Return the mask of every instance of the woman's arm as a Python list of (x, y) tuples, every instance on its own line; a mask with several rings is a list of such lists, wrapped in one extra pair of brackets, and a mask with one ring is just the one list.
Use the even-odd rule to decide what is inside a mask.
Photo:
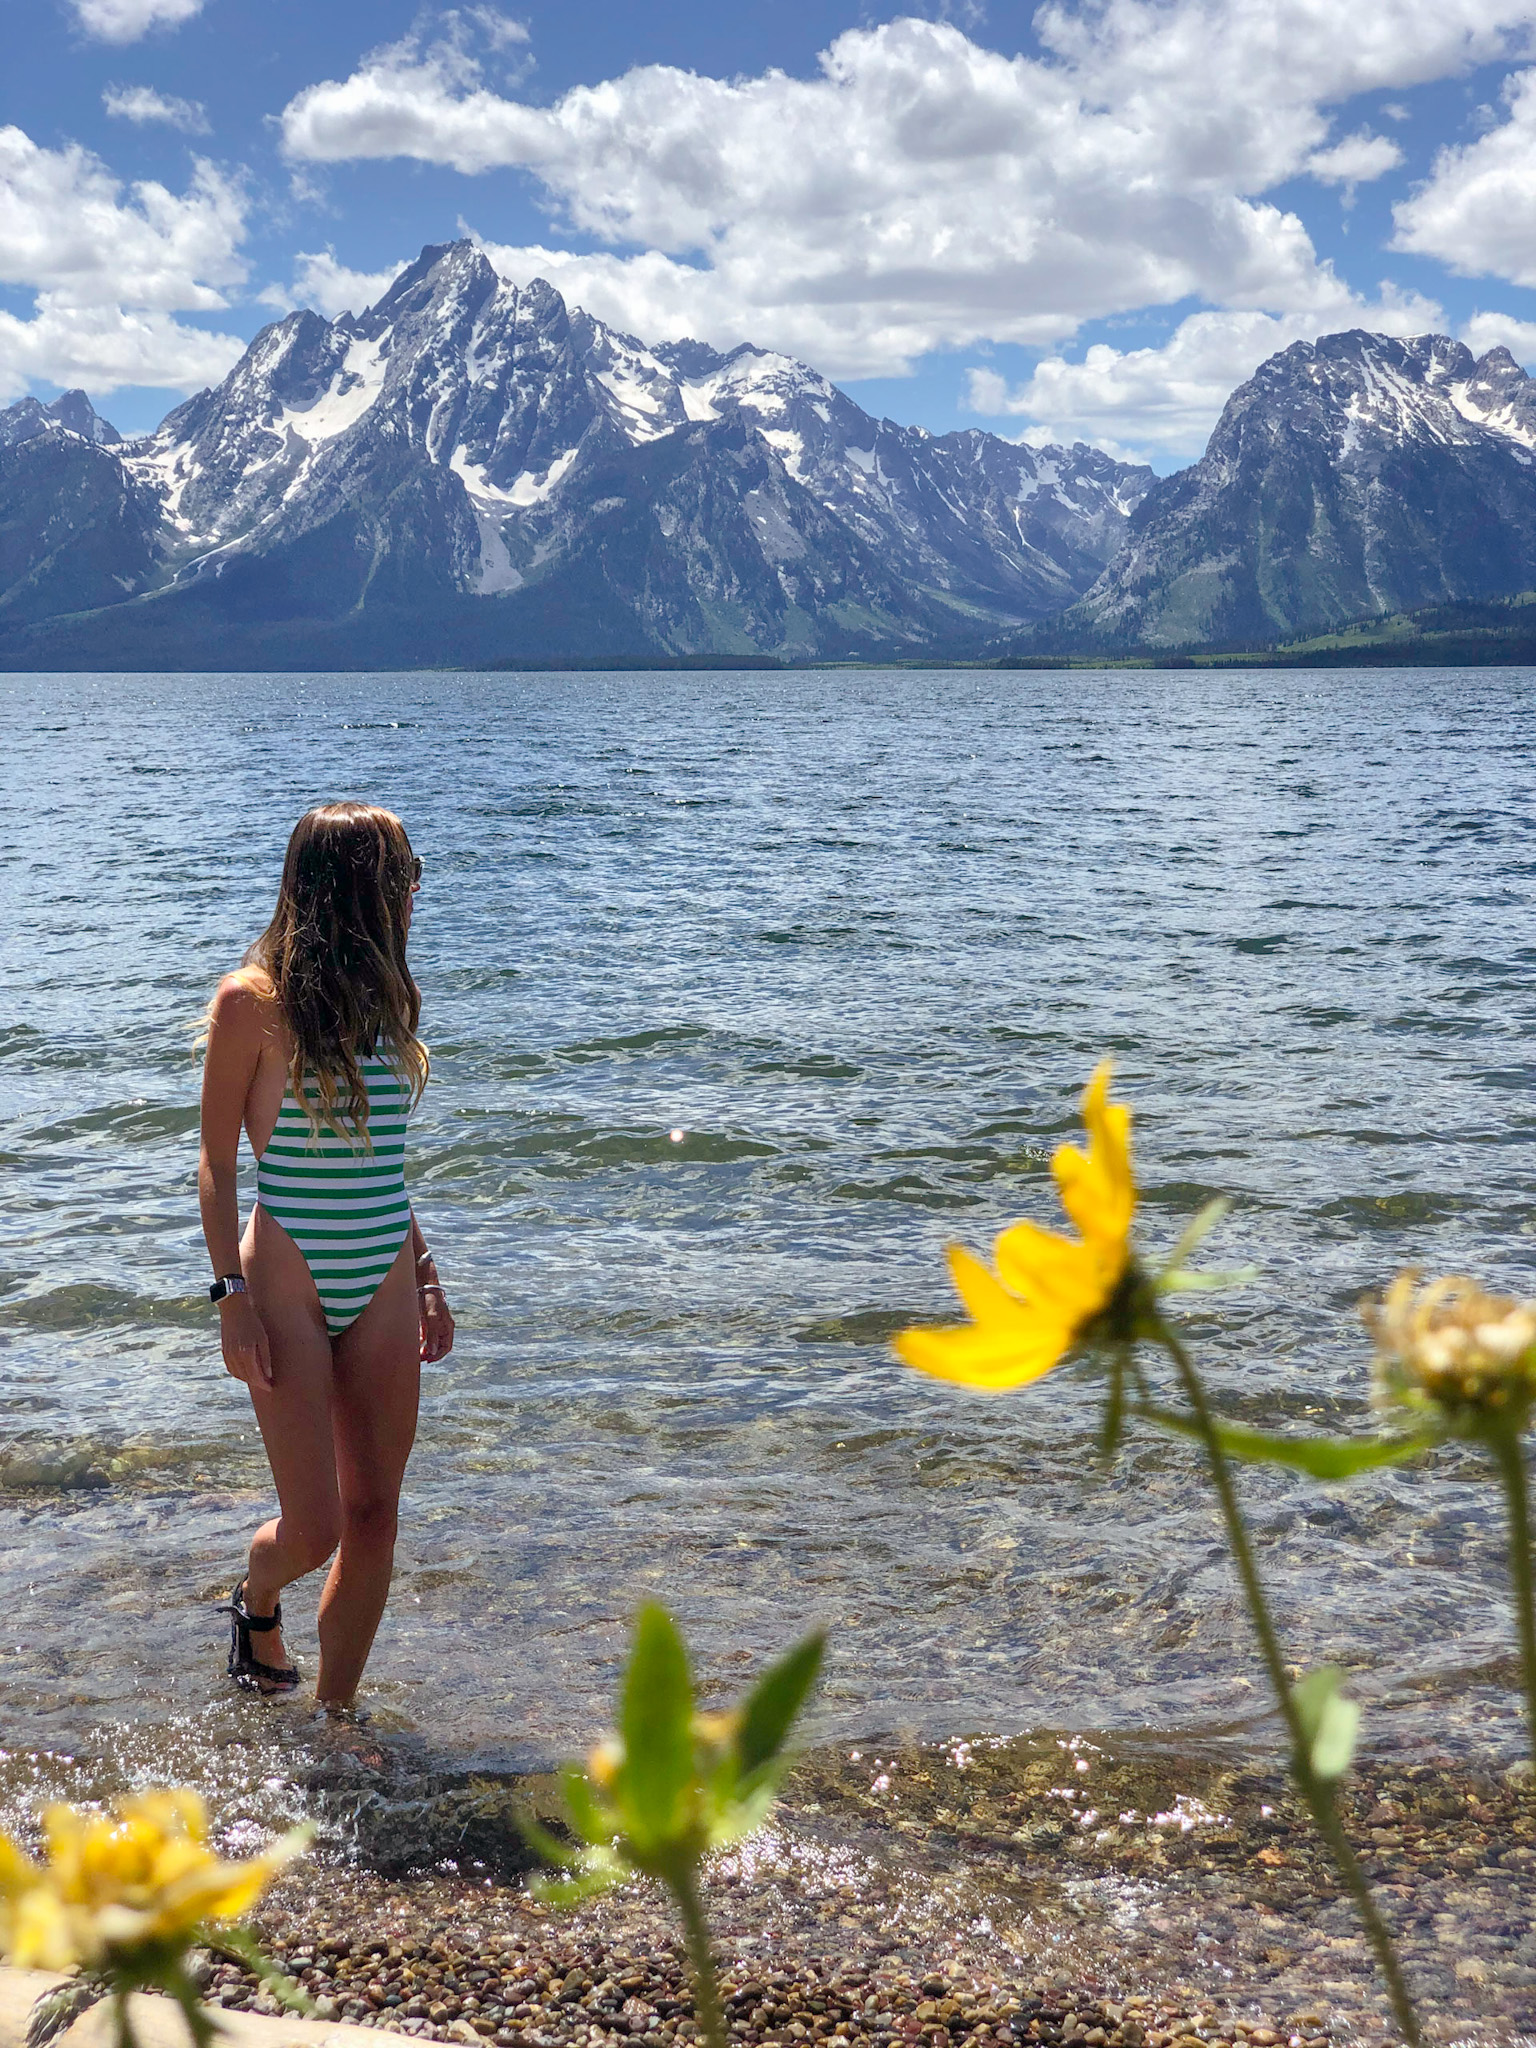
[[(231, 975), (220, 986), (211, 1009), (202, 1088), (199, 1199), (204, 1233), (216, 1279), (241, 1272), (240, 1237), (236, 1173), (239, 1140), (248, 1096), (267, 1036), (261, 998), (240, 975)], [(271, 1355), (265, 1331), (247, 1293), (227, 1294), (219, 1304), (223, 1358), (230, 1375), (248, 1383), (272, 1384)]]
[(421, 1338), (421, 1358), (423, 1363), (436, 1363), (452, 1349), (455, 1327), (431, 1252), (427, 1246), (413, 1209), (412, 1216), (412, 1244), (416, 1267)]

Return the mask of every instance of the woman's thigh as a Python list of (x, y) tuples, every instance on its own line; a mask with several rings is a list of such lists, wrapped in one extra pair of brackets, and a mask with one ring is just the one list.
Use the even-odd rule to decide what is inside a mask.
[(420, 1377), (420, 1326), (413, 1246), (408, 1236), (389, 1272), (357, 1320), (335, 1341), (332, 1385), (335, 1467), (344, 1511), (394, 1508), (416, 1432)]
[(329, 1550), (336, 1540), (338, 1497), (332, 1430), (333, 1351), (313, 1279), (300, 1249), (281, 1226), (259, 1209), (253, 1215), (242, 1246), (242, 1262), (253, 1301), (269, 1340), (273, 1372), (271, 1388), (255, 1384), (249, 1388), (285, 1519)]

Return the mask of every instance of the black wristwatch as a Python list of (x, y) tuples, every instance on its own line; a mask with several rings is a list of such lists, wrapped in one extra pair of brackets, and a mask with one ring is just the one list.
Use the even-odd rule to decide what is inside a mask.
[(241, 1274), (235, 1273), (218, 1278), (209, 1288), (209, 1297), (212, 1302), (220, 1302), (229, 1294), (243, 1294), (248, 1292), (246, 1281)]

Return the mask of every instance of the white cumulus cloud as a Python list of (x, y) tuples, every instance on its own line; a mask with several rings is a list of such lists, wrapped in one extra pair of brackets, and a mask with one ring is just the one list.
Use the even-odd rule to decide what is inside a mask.
[(109, 86), (102, 94), (103, 106), (108, 115), (138, 124), (163, 123), (192, 134), (205, 134), (210, 131), (205, 109), (199, 102), (164, 94), (151, 87), (141, 86)]
[(1039, 363), (1026, 381), (1013, 388), (993, 368), (981, 367), (968, 372), (968, 399), (973, 410), (986, 417), (1019, 416), (1033, 422), (1021, 438), (1033, 441), (1087, 441), (1122, 453), (1128, 448), (1185, 461), (1197, 457), (1229, 394), (1269, 356), (1299, 340), (1313, 340), (1319, 332), (1357, 326), (1396, 334), (1421, 333), (1441, 323), (1441, 308), (1424, 299), (1387, 294), (1368, 306), (1341, 289), (1326, 319), (1243, 310), (1201, 312), (1184, 318), (1164, 345), (1122, 351), (1103, 343), (1092, 345), (1079, 363), (1052, 356)]
[(74, 11), (81, 27), (89, 34), (106, 41), (125, 44), (138, 40), (154, 29), (176, 27), (198, 14), (205, 0), (73, 0)]
[(282, 113), (283, 146), (296, 162), (403, 156), (474, 172), (519, 165), (541, 182), (558, 219), (612, 249), (596, 257), (529, 251), (555, 283), (635, 332), (694, 332), (718, 343), (746, 337), (795, 351), (844, 376), (899, 372), (924, 352), (988, 340), (1051, 344), (1092, 318), (1177, 300), (1315, 318), (1340, 292), (1297, 215), (1263, 200), (1268, 187), (1308, 170), (1349, 183), (1388, 170), (1396, 145), (1367, 135), (1328, 145), (1333, 107), (1362, 91), (1406, 87), (1503, 54), (1530, 13), (1530, 0), (1390, 0), (1342, 11), (1330, 0), (1103, 0), (1090, 7), (1047, 6), (1035, 19), (1044, 54), (1024, 58), (985, 48), (950, 22), (903, 19), (839, 35), (808, 79), (776, 71), (727, 80), (651, 64), (537, 106), (490, 87), (462, 37), (398, 42), (364, 59), (350, 76), (301, 91)]
[(309, 306), (331, 320), (346, 312), (359, 313), (382, 297), (406, 264), (404, 260), (387, 269), (376, 272), (364, 272), (341, 265), (331, 250), (315, 253), (298, 253), (292, 282), (289, 286), (271, 285), (259, 294), (260, 301), (285, 312), (296, 306)]
[(1323, 182), (1353, 185), (1374, 180), (1399, 166), (1404, 160), (1403, 150), (1388, 138), (1362, 130), (1325, 149), (1313, 152), (1307, 160), (1305, 168), (1311, 176)]
[(195, 328), (165, 313), (117, 306), (84, 308), (59, 301), (47, 293), (38, 295), (34, 313), (28, 319), (0, 311), (0, 403), (8, 403), (24, 393), (32, 379), (85, 389), (100, 398), (125, 385), (140, 385), (186, 393), (223, 379), (245, 346), (235, 337)]
[(1506, 347), (1517, 360), (1528, 367), (1536, 363), (1536, 324), (1497, 312), (1477, 312), (1463, 325), (1461, 337), (1476, 355), (1480, 356), (1498, 346)]
[(1437, 258), (1462, 275), (1495, 275), (1524, 286), (1536, 285), (1536, 70), (1526, 70), (1512, 79), (1506, 93), (1508, 117), (1469, 145), (1446, 147), (1437, 157), (1428, 180), (1395, 210), (1396, 248)]
[(36, 300), (30, 318), (7, 313), (0, 320), (0, 394), (13, 398), (35, 377), (105, 392), (127, 382), (188, 390), (224, 373), (242, 350), (240, 340), (178, 321), (177, 313), (218, 311), (246, 274), (239, 248), (245, 232), (245, 199), (239, 187), (210, 163), (198, 161), (186, 192), (178, 195), (154, 180), (125, 187), (98, 158), (76, 145), (48, 150), (15, 126), (0, 128), (0, 283), (32, 290)]

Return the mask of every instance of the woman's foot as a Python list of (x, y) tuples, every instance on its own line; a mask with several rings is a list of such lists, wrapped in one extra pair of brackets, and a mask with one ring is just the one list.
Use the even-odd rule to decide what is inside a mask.
[(281, 1602), (276, 1603), (270, 1616), (254, 1612), (246, 1603), (246, 1580), (240, 1582), (223, 1611), (231, 1614), (231, 1641), (227, 1667), (229, 1675), (243, 1688), (268, 1696), (293, 1692), (301, 1682), (298, 1670), (287, 1662), (281, 1634)]

